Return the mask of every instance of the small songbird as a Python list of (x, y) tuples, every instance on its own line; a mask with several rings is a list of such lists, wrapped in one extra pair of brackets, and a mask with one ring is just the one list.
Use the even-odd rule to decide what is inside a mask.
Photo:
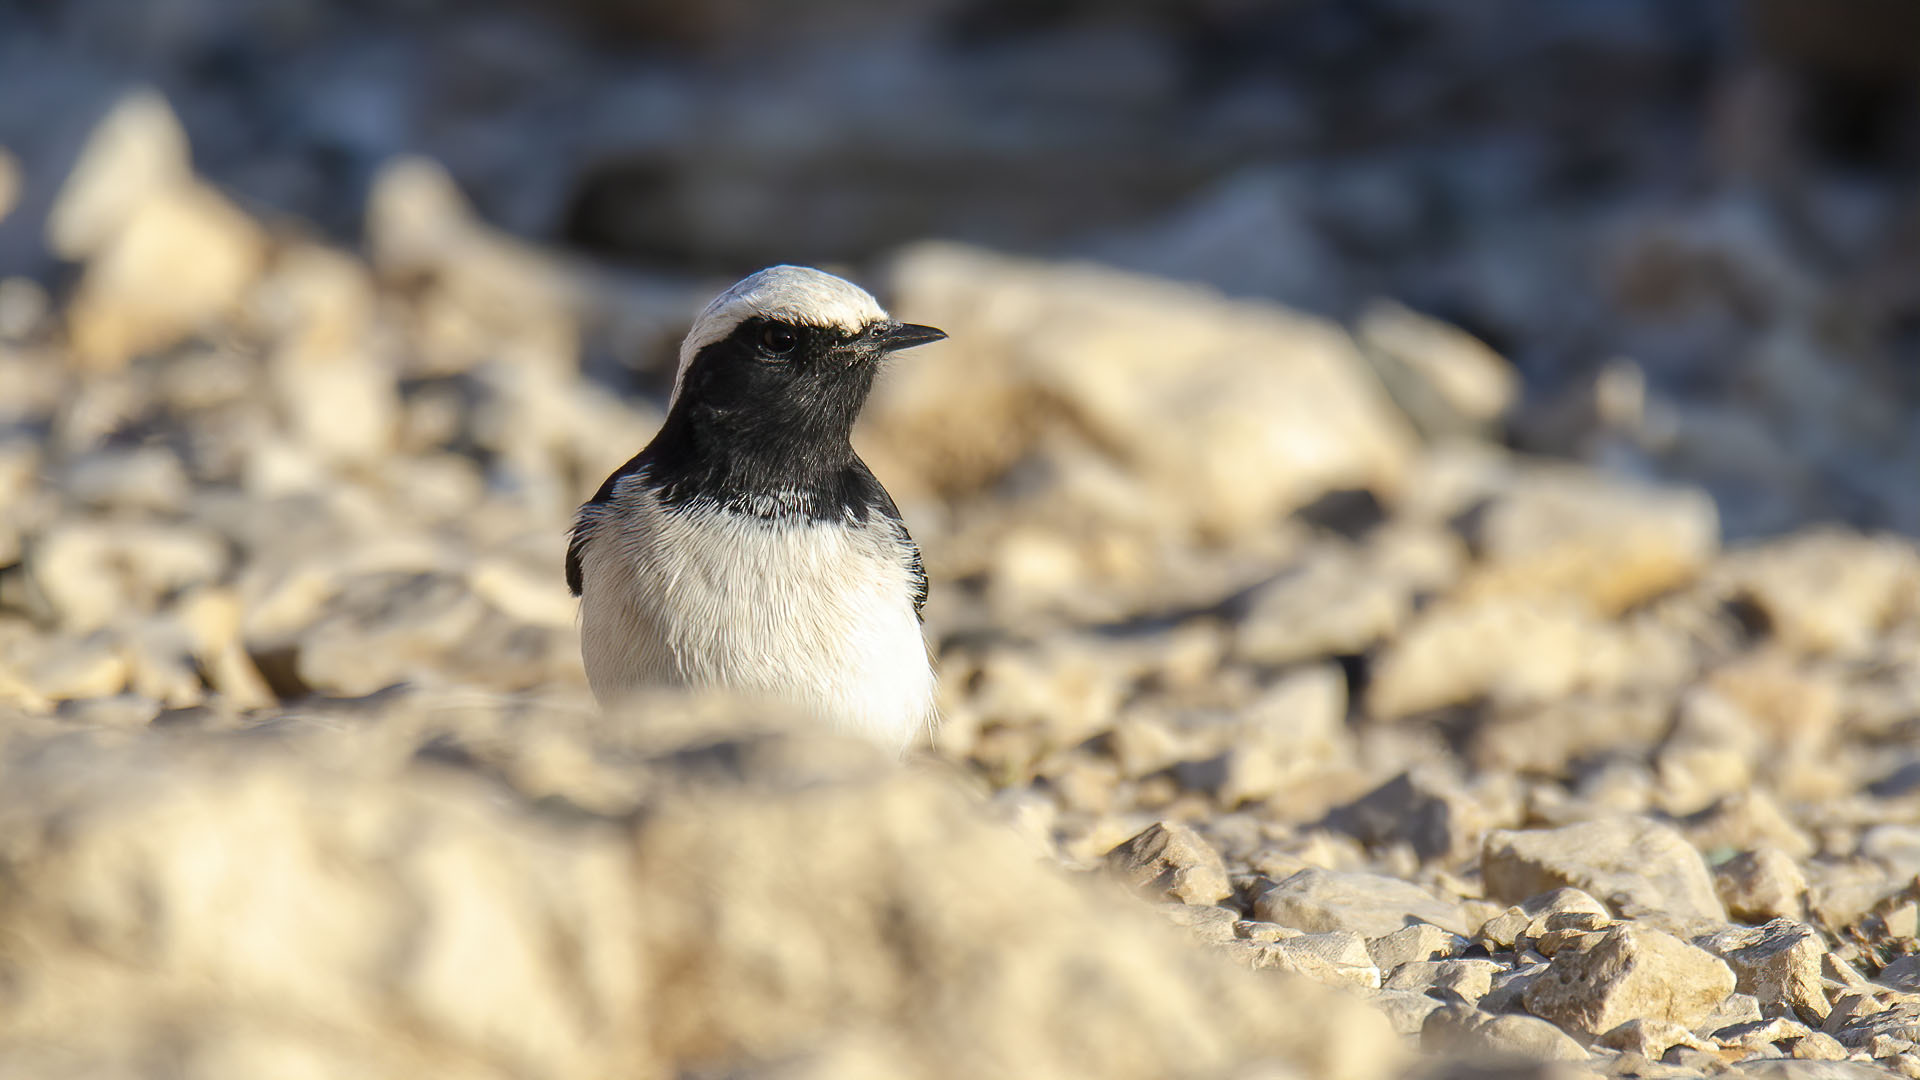
[(568, 586), (581, 600), (583, 658), (593, 693), (605, 705), (648, 686), (714, 688), (795, 705), (833, 727), (902, 751), (932, 724), (934, 680), (919, 620), (927, 589), (921, 557), (891, 497), (852, 448), (849, 435), (882, 361), (894, 352), (946, 338), (941, 330), (896, 321), (862, 288), (816, 269), (781, 265), (762, 270), (721, 293), (699, 316), (683, 343), (667, 417), (652, 441), (604, 482), (576, 516), (566, 560)]

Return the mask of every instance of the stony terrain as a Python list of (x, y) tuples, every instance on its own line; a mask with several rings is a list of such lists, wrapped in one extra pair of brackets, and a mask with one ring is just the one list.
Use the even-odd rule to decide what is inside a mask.
[[(241, 1077), (271, 1075), (914, 1077), (1474, 1075), (1489, 1056), (1548, 1063), (1555, 1075), (1920, 1076), (1920, 549), (1906, 539), (1823, 526), (1728, 548), (1707, 494), (1510, 451), (1485, 436), (1518, 417), (1518, 378), (1500, 355), (1454, 327), (1385, 303), (1349, 325), (1106, 268), (922, 243), (860, 270), (898, 313), (953, 335), (894, 368), (859, 437), (926, 549), (944, 720), (932, 751), (900, 769), (858, 748), (786, 735), (780, 719), (682, 701), (601, 717), (586, 697), (559, 557), (570, 508), (647, 438), (659, 413), (579, 375), (583, 341), (660, 354), (718, 282), (625, 276), (524, 245), (479, 224), (436, 165), (395, 160), (372, 183), (363, 242), (349, 249), (249, 212), (195, 174), (168, 105), (153, 95), (125, 98), (94, 131), (47, 215), (49, 248), (79, 267), (69, 287), (0, 280), (0, 1070), (25, 1075)], [(1635, 382), (1600, 381), (1595, 415), (1635, 416)]]

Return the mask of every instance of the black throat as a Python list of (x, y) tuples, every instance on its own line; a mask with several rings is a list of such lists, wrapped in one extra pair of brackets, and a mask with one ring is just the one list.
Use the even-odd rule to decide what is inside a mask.
[(864, 521), (885, 497), (877, 481), (852, 448), (846, 434), (768, 422), (744, 425), (716, 420), (697, 408), (675, 409), (650, 444), (630, 464), (645, 470), (648, 485), (662, 504), (671, 509), (709, 507), (766, 518)]

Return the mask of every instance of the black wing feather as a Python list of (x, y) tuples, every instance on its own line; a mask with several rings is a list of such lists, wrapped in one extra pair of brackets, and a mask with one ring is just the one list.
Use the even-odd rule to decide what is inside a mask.
[(913, 591), (913, 605), (917, 617), (924, 621), (923, 607), (928, 597), (928, 583), (920, 550), (911, 535), (896, 505), (889, 494), (876, 481), (873, 486), (877, 496), (874, 500), (874, 505), (896, 530), (909, 553), (909, 576)]

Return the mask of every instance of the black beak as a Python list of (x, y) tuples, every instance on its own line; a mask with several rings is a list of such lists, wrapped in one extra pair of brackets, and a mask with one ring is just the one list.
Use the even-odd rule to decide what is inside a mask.
[(895, 323), (887, 323), (872, 328), (866, 335), (873, 348), (882, 353), (889, 353), (945, 339), (949, 336), (944, 331), (924, 325)]

